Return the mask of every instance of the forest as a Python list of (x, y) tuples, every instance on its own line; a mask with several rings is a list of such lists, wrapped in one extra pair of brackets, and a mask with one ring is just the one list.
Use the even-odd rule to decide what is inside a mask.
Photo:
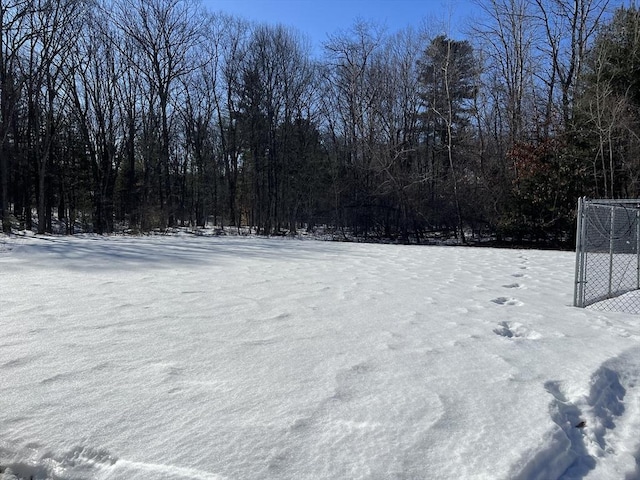
[(260, 235), (284, 235), (321, 228), (352, 238), (419, 243), (442, 237), (462, 244), (485, 241), (569, 247), (573, 239), (577, 197), (636, 198), (640, 193), (640, 10), (613, 0), (479, 0), (480, 13), (463, 38), (454, 38), (439, 24), (390, 32), (373, 23), (354, 21), (350, 29), (329, 34), (319, 54), (314, 52), (306, 35), (290, 26), (257, 24), (220, 12), (209, 12), (198, 0), (0, 0), (0, 216), (3, 233), (21, 231), (76, 233), (146, 232), (180, 226), (232, 229), (248, 228)]

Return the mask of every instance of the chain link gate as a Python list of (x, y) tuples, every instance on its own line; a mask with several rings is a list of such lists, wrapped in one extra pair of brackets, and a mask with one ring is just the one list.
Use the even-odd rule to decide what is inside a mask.
[(576, 250), (576, 265), (574, 299), (574, 305), (580, 307), (591, 307), (596, 309), (632, 313), (640, 313), (640, 200), (592, 200), (580, 197), (578, 204)]

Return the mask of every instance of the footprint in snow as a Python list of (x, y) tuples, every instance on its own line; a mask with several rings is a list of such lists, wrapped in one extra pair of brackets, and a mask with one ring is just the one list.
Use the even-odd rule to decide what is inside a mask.
[(506, 338), (524, 338), (534, 340), (542, 338), (542, 335), (538, 332), (518, 322), (509, 322), (505, 321), (500, 323), (499, 324), (499, 328), (494, 329), (493, 332)]
[(512, 297), (498, 297), (493, 299), (490, 301), (499, 305), (520, 306), (524, 305), (522, 304), (524, 303)]
[(492, 331), (497, 334), (506, 338), (512, 338), (515, 336), (519, 336), (515, 334), (511, 328), (510, 324), (507, 322), (501, 322), (500, 324), (500, 328), (497, 328)]

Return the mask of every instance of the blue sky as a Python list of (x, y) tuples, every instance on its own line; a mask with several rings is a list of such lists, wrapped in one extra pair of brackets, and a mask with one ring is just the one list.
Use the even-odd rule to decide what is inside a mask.
[(204, 0), (205, 6), (213, 11), (222, 11), (251, 20), (272, 24), (281, 24), (294, 27), (309, 36), (313, 47), (317, 52), (329, 34), (351, 27), (356, 19), (372, 21), (385, 26), (391, 33), (410, 25), (418, 27), (424, 19), (432, 25), (449, 23), (448, 30), (453, 37), (459, 38), (467, 20), (477, 8), (470, 0)]

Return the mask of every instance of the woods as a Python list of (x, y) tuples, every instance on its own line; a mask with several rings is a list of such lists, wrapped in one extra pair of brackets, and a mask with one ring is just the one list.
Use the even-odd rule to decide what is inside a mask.
[(435, 235), (464, 242), (484, 240), (561, 244), (572, 239), (575, 201), (580, 196), (612, 198), (638, 197), (640, 186), (640, 76), (640, 11), (608, 0), (482, 0), (480, 14), (465, 39), (410, 29), (394, 32), (358, 20), (350, 30), (330, 34), (320, 54), (313, 52), (303, 32), (279, 25), (256, 25), (220, 12), (208, 12), (197, 0), (0, 0), (0, 215), (4, 233), (24, 229), (50, 233), (56, 223), (69, 235), (80, 229), (93, 232), (142, 231), (178, 226), (250, 227), (265, 236), (321, 226), (360, 237), (419, 243)]

